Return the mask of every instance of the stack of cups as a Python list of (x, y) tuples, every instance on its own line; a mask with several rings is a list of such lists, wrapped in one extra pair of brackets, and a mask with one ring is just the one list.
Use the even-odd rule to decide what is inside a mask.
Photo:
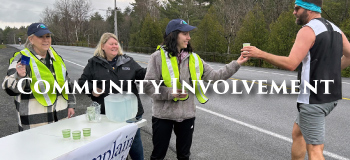
[(81, 137), (81, 131), (80, 130), (76, 130), (72, 132), (73, 139), (75, 140), (79, 140)]
[(91, 136), (91, 128), (83, 128), (82, 131), (83, 129), (83, 133), (84, 137), (88, 137)]
[(69, 129), (64, 129), (63, 131), (62, 129), (63, 138), (70, 138), (71, 130)]

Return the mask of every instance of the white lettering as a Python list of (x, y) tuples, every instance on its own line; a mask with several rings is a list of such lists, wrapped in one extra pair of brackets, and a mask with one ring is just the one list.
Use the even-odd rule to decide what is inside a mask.
[(298, 80), (291, 80), (291, 93), (289, 94), (300, 94), (300, 92), (296, 92), (297, 87), (299, 89), (300, 86), (298, 85), (296, 85), (296, 83), (300, 83), (300, 81)]
[[(215, 82), (214, 82), (213, 86), (213, 90), (218, 94), (225, 94), (229, 89), (228, 82), (224, 80), (219, 80)], [(224, 84), (224, 92), (219, 92), (217, 86), (217, 85), (220, 81), (221, 82)]]
[(237, 80), (232, 80), (232, 93), (230, 94), (242, 94), (243, 93), (242, 90), (239, 92), (237, 92)]
[(99, 93), (99, 91), (98, 93), (96, 86), (97, 88), (97, 81), (99, 80), (92, 80), (93, 82), (93, 92), (97, 94), (101, 94), (104, 93), (105, 89), (105, 81), (107, 80), (102, 80), (102, 88), (99, 88), (103, 90)]
[(31, 94), (32, 92), (33, 91), (27, 92), (26, 93), (23, 89), (23, 88), (22, 84), (24, 80), (27, 80), (32, 81), (32, 78), (23, 78), (19, 80), (17, 86), (18, 91), (22, 94)]
[(127, 82), (128, 86), (128, 90), (127, 94), (133, 94), (132, 91), (132, 86), (133, 80), (127, 80), (128, 84)]
[(334, 82), (334, 80), (321, 80), (320, 83), (325, 82), (325, 93), (323, 94), (330, 94), (329, 91), (329, 82), (335, 83)]
[[(295, 90), (302, 88), (297, 83), (301, 82), (298, 80), (290, 80), (291, 86), (291, 93), (287, 92), (287, 87), (285, 79), (279, 87), (272, 79), (271, 84), (271, 89), (269, 92), (266, 84), (268, 80), (252, 80), (250, 83), (246, 80), (242, 80), (243, 86), (249, 95), (254, 85), (254, 83), (258, 84), (258, 90), (257, 94), (275, 94), (279, 94), (283, 89), (283, 94), (307, 94), (311, 91), (317, 95), (317, 89), (318, 81), (320, 84), (324, 83), (325, 87), (324, 94), (331, 94), (329, 90), (330, 83), (334, 83), (334, 80), (314, 80), (315, 86), (313, 86), (305, 80), (302, 86), (303, 90), (303, 93)], [(66, 80), (62, 87), (55, 81), (53, 85), (53, 94), (56, 94), (56, 91), (61, 94), (64, 89), (66, 94), (76, 94), (75, 89), (81, 94), (85, 89), (85, 94), (90, 94), (89, 81), (85, 82), (81, 88), (77, 81), (74, 81), (73, 89), (72, 93), (69, 93), (69, 84)], [(191, 92), (195, 94), (197, 89), (201, 88), (204, 94), (206, 93), (209, 88), (210, 84), (213, 80), (209, 80), (207, 84), (204, 84), (203, 80), (192, 80), (192, 85), (183, 80), (181, 84), (182, 94), (186, 92)], [(213, 86), (213, 90), (218, 94), (226, 94), (230, 87), (227, 81), (223, 80), (217, 80)], [(50, 89), (50, 83), (44, 80), (40, 80), (34, 83), (34, 89), (37, 93), (42, 94), (46, 94)], [(113, 89), (117, 90), (121, 95), (123, 92), (123, 81), (125, 80), (120, 80), (120, 87), (112, 81), (110, 81), (110, 93), (113, 93)], [(18, 81), (17, 88), (20, 93), (25, 94), (32, 94), (32, 92), (25, 92), (23, 89), (23, 81), (26, 80), (32, 81), (32, 78), (23, 78)], [(105, 81), (107, 80), (102, 80), (102, 85), (101, 92), (97, 92), (97, 84), (98, 80), (92, 80), (93, 91), (98, 94), (101, 94), (105, 92)], [(162, 79), (158, 85), (155, 80), (149, 80), (153, 85), (155, 89), (154, 94), (160, 94), (160, 89), (161, 85), (164, 81)], [(232, 80), (232, 90), (231, 94), (243, 94), (243, 90), (238, 91), (237, 86), (237, 80)], [(144, 94), (144, 83), (148, 82), (148, 80), (135, 80), (135, 82), (139, 82), (139, 94)], [(132, 90), (133, 80), (127, 80), (128, 90), (127, 94), (132, 94)], [(218, 84), (223, 82), (224, 86), (224, 90), (219, 92), (218, 88)], [(173, 87), (172, 91), (177, 94), (177, 87)]]
[(56, 88), (59, 94), (60, 92), (60, 95), (65, 88), (65, 94), (71, 94), (69, 92), (68, 81), (65, 81), (65, 82), (62, 88), (60, 86), (55, 80), (54, 83), (53, 94), (56, 94)]
[(155, 88), (155, 93), (153, 94), (161, 94), (159, 92), (160, 86), (163, 82), (165, 80), (161, 80), (159, 84), (157, 86), (156, 81), (157, 80), (150, 80), (153, 85)]
[(90, 94), (89, 90), (88, 81), (85, 81), (84, 85), (80, 88), (80, 86), (77, 81), (74, 81), (73, 90), (73, 92), (71, 93), (76, 94), (75, 91), (75, 89), (77, 89), (79, 94), (81, 94), (84, 88), (85, 90), (85, 94)]
[(209, 80), (206, 87), (205, 85), (204, 87), (204, 83), (203, 82), (205, 81), (201, 80), (196, 81), (198, 82), (203, 92), (204, 95), (207, 91), (209, 87), (211, 82), (213, 81), (211, 80)]
[(289, 94), (287, 93), (287, 89), (285, 81), (285, 79), (279, 88), (278, 88), (277, 84), (273, 81), (272, 82), (270, 94), (274, 94), (273, 91), (274, 89), (278, 95), (279, 93), (281, 90), (282, 88), (283, 90), (283, 94)]
[(177, 94), (177, 78), (172, 78), (172, 85), (173, 89), (172, 87), (173, 91), (172, 94)]
[[(267, 94), (267, 92), (268, 91), (263, 92), (263, 88), (265, 88), (267, 90), (267, 84), (266, 86), (267, 80), (258, 80), (258, 93), (256, 94)], [(263, 85), (263, 83), (264, 81), (265, 85)]]
[(196, 80), (192, 80), (192, 85), (194, 86), (191, 86), (191, 85), (187, 83), (183, 80), (182, 83), (182, 94), (185, 94), (185, 91), (186, 89), (190, 91), (194, 94), (195, 94), (195, 88)]
[(319, 80), (314, 80), (315, 84), (314, 82), (315, 86), (314, 88), (311, 84), (304, 80), (304, 93), (302, 94), (307, 94), (307, 89), (305, 88), (309, 88), (309, 90), (310, 90), (316, 94), (317, 94), (317, 81)]
[[(38, 93), (41, 94), (45, 94), (49, 91), (50, 87), (50, 85), (47, 81), (43, 80), (37, 80), (39, 81), (35, 82), (34, 86), (34, 90)], [(43, 92), (42, 93), (40, 89), (39, 88), (39, 84), (41, 88), (45, 88), (45, 91)]]
[(247, 91), (248, 95), (249, 94), (255, 82), (255, 80), (252, 81), (250, 86), (248, 86), (247, 81), (248, 80), (242, 80), (244, 86)]
[[(125, 80), (120, 80), (120, 86), (116, 85), (111, 79), (110, 81), (110, 89), (109, 93), (112, 94), (113, 92), (112, 88), (117, 90), (119, 93), (123, 94), (123, 90), (122, 85), (123, 87), (123, 81)], [(94, 92), (96, 93), (95, 90)]]
[(139, 94), (145, 94), (144, 91), (143, 87), (144, 89), (144, 83), (148, 82), (148, 80), (136, 80), (134, 81), (139, 83)]

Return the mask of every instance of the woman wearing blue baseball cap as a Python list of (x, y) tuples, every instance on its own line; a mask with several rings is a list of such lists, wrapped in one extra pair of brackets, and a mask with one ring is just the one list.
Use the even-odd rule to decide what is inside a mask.
[[(62, 93), (55, 91), (56, 94), (53, 93), (54, 84), (57, 83), (62, 89), (66, 82), (70, 81), (63, 59), (56, 52), (51, 46), (51, 33), (45, 24), (41, 23), (33, 23), (28, 28), (27, 35), (29, 35), (25, 44), (25, 49), (15, 53), (11, 59), (8, 71), (3, 83), (3, 89), (11, 96), (15, 96), (15, 103), (18, 114), (19, 131), (26, 130), (35, 127), (51, 123), (68, 117), (69, 118), (74, 114), (75, 98), (73, 94), (66, 94), (65, 92), (68, 88), (63, 89)], [(72, 87), (71, 83), (69, 83), (69, 90), (71, 91)], [(35, 84), (38, 84), (36, 89)], [(46, 89), (49, 91), (45, 93)]]
[[(165, 82), (159, 87), (160, 94), (155, 94), (155, 88), (150, 81), (145, 85), (145, 92), (153, 98), (152, 115), (152, 120), (153, 142), (154, 148), (150, 159), (164, 159), (168, 147), (173, 129), (176, 136), (176, 145), (177, 159), (189, 160), (190, 155), (190, 150), (193, 136), (196, 107), (194, 101), (195, 97), (202, 104), (206, 103), (208, 99), (204, 94), (198, 82), (202, 80), (207, 81), (211, 80), (215, 81), (229, 78), (238, 71), (240, 65), (248, 60), (248, 58), (239, 57), (237, 61), (232, 61), (224, 67), (216, 71), (201, 59), (197, 54), (193, 53), (190, 41), (190, 31), (197, 27), (189, 25), (182, 19), (173, 19), (168, 24), (166, 28), (163, 42), (151, 56), (147, 69), (145, 80), (154, 80), (158, 83), (162, 80)], [(183, 90), (183, 82), (196, 86), (194, 93)], [(178, 93), (173, 93), (174, 89)]]

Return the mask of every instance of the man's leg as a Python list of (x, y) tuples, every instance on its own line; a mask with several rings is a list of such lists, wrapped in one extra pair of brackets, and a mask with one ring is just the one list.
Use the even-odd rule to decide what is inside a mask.
[(323, 155), (324, 144), (315, 145), (311, 144), (307, 144), (307, 148), (309, 160), (325, 160), (324, 156)]
[(323, 152), (325, 137), (325, 119), (328, 114), (334, 109), (337, 103), (337, 101), (333, 101), (335, 102), (331, 102), (322, 104), (304, 104), (300, 105), (299, 120), (299, 126), (304, 138), (306, 143), (306, 147), (308, 154), (310, 160), (324, 160)]
[(292, 134), (293, 143), (292, 144), (292, 160), (304, 160), (304, 159), (306, 152), (306, 143), (301, 132), (301, 131), (299, 127), (295, 122), (294, 124)]

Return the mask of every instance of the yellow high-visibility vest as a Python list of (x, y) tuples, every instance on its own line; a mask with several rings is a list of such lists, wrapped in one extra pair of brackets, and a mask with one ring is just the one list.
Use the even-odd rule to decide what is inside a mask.
[[(31, 76), (32, 80), (30, 86), (33, 95), (38, 102), (44, 106), (50, 106), (55, 102), (57, 98), (57, 94), (51, 94), (53, 93), (54, 83), (56, 81), (58, 85), (62, 88), (63, 87), (66, 80), (66, 68), (64, 63), (61, 57), (56, 53), (52, 47), (50, 47), (50, 51), (51, 51), (55, 59), (52, 63), (53, 63), (53, 66), (55, 75), (52, 74), (49, 68), (43, 63), (34, 55), (30, 52), (30, 50), (26, 48), (14, 54), (14, 56), (10, 59), (10, 63), (12, 63), (13, 59), (20, 53), (25, 56), (30, 57)], [(50, 87), (48, 92), (44, 94), (40, 94), (35, 91), (34, 86), (35, 83), (40, 80), (44, 80), (48, 82), (51, 86), (46, 86), (44, 82), (39, 82), (39, 88), (40, 92), (44, 92), (46, 89), (46, 87)], [(68, 96), (65, 92), (66, 88), (64, 88), (61, 93), (64, 99), (68, 100)]]
[[(156, 47), (161, 51), (162, 65), (162, 77), (164, 81), (164, 84), (168, 87), (172, 87), (173, 81), (175, 77), (176, 79), (176, 88), (181, 89), (181, 84), (179, 80), (179, 72), (177, 60), (177, 57), (171, 56), (173, 57), (167, 57), (167, 51), (166, 51), (160, 46)], [(192, 81), (193, 80), (195, 80), (195, 94), (198, 101), (203, 104), (207, 102), (209, 100), (208, 99), (204, 94), (202, 90), (198, 81), (199, 79), (200, 81), (203, 74), (204, 69), (203, 68), (203, 64), (200, 58), (197, 54), (193, 53), (190, 53), (189, 62), (189, 68)], [(188, 95), (184, 98), (175, 98), (172, 100), (176, 101), (180, 100), (181, 101), (188, 99)]]

